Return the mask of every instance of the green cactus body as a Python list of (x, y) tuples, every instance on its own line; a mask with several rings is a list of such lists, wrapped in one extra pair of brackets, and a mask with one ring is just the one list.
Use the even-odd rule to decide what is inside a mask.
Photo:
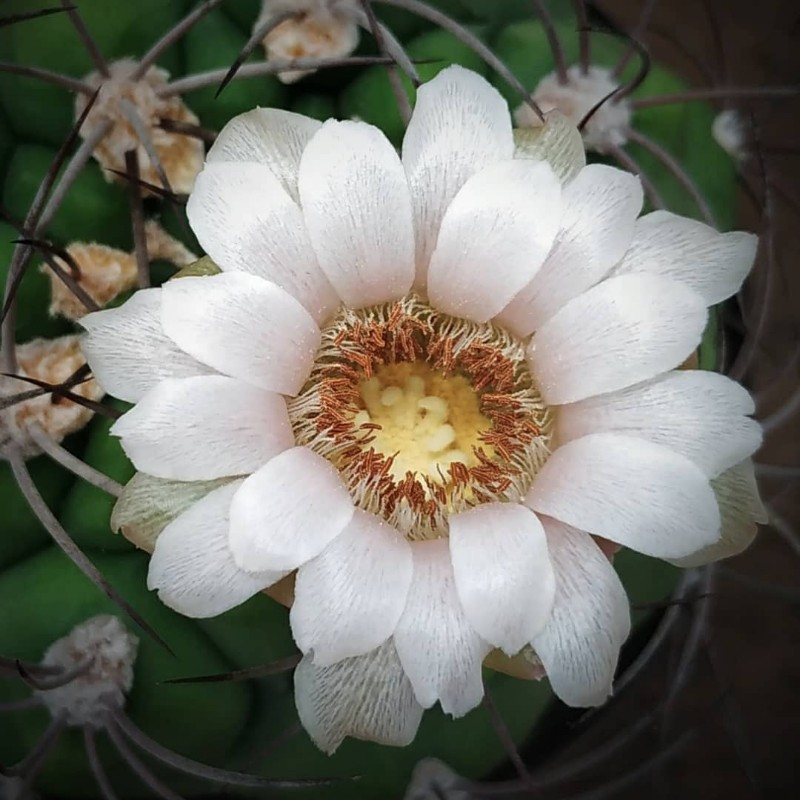
[[(437, 709), (427, 712), (414, 744), (399, 750), (348, 740), (333, 757), (324, 756), (301, 731), (252, 764), (253, 757), (297, 722), (290, 671), (252, 682), (164, 685), (171, 678), (212, 674), (269, 662), (294, 653), (286, 610), (262, 594), (219, 618), (197, 621), (174, 614), (146, 589), (147, 556), (109, 528), (113, 498), (41, 457), (28, 464), (47, 502), (86, 554), (176, 652), (174, 657), (126, 619), (124, 623), (141, 638), (134, 685), (125, 709), (132, 720), (158, 742), (194, 759), (278, 777), (362, 776), (351, 796), (381, 800), (401, 797), (414, 764), (425, 756), (438, 756), (464, 775), (480, 778), (506, 759), (483, 708), (453, 722)], [(49, 644), (92, 614), (122, 613), (82, 576), (50, 540), (27, 507), (6, 464), (0, 462), (0, 507), (5, 515), (0, 540), (0, 653), (37, 662)], [(11, 218), (22, 220), (73, 120), (74, 97), (63, 89), (33, 79), (0, 73), (0, 175), (4, 175), (3, 204)], [(213, 87), (191, 91), (184, 99), (206, 128), (218, 129), (233, 115), (258, 105), (285, 105), (320, 119), (339, 111), (380, 126), (395, 143), (402, 138), (402, 124), (383, 68), (370, 66), (339, 91), (327, 90), (336, 78), (285, 89), (274, 77), (233, 82), (216, 101)], [(636, 115), (636, 125), (670, 151), (692, 175), (711, 204), (723, 229), (733, 219), (734, 167), (709, 136), (713, 110), (698, 103), (647, 110)], [(62, 247), (75, 240), (97, 241), (129, 251), (133, 245), (126, 187), (105, 180), (97, 163), (88, 163), (47, 232)], [(116, 3), (110, 14), (108, 0), (79, 0), (80, 12), (108, 59), (142, 54), (194, 4), (170, 0)], [(215, 10), (158, 60), (173, 78), (228, 66), (245, 43), (260, 6), (256, 0), (240, 0)], [(81, 78), (94, 67), (63, 14), (0, 29), (2, 59)], [(552, 698), (546, 682), (526, 682), (487, 670), (485, 680), (517, 743), (527, 739)], [(540, 24), (518, 21), (492, 35), (491, 46), (527, 87), (552, 70), (552, 59)], [(438, 60), (418, 65), (422, 79), (430, 78), (448, 64), (457, 63), (486, 74), (482, 61), (451, 35), (392, 12), (412, 58)], [(52, 753), (38, 783), (40, 790), (74, 798), (98, 797), (77, 731), (70, 731)], [(49, 284), (36, 263), (25, 275), (19, 297), (18, 341), (65, 332), (71, 324), (48, 318)], [(615, 561), (633, 603), (659, 602), (675, 588), (676, 569), (627, 551)], [(95, 468), (124, 484), (134, 473), (116, 440), (108, 436), (109, 420), (97, 416), (85, 431), (66, 444)], [(49, 720), (43, 709), (4, 715), (0, 743), (0, 763), (15, 763), (34, 745)], [(490, 15), (479, 0), (452, 0), (442, 6), (495, 28), (520, 14), (522, 3), (494, 4)], [(646, 153), (637, 151), (640, 161), (673, 210), (695, 214), (697, 210), (672, 177)], [(147, 795), (105, 745), (100, 755), (126, 799)], [(636, 96), (677, 91), (685, 84), (656, 66)], [(7, 270), (17, 231), (0, 221), (0, 269)], [(597, 63), (612, 64), (621, 47), (599, 35), (593, 39)], [(16, 681), (0, 680), (0, 702), (26, 696), (29, 691)], [(192, 797), (207, 793), (208, 786), (171, 776), (170, 785)], [(343, 797), (340, 785), (298, 792), (299, 797)], [(30, 9), (30, 0), (5, 0), (3, 14)], [(192, 243), (164, 208), (162, 221), (172, 233)], [(497, 84), (513, 107), (520, 99), (498, 79)], [(576, 41), (563, 30), (569, 56), (575, 58)], [(714, 343), (706, 340), (704, 366), (713, 361)], [(157, 212), (157, 202), (148, 199), (148, 211)]]

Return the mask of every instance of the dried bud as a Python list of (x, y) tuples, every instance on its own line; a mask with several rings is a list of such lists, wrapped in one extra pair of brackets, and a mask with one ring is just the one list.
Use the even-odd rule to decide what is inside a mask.
[(96, 728), (103, 728), (106, 712), (123, 708), (126, 694), (132, 686), (134, 675), (133, 670), (138, 648), (138, 638), (128, 632), (116, 616), (98, 615), (77, 626), (66, 636), (54, 642), (45, 653), (41, 665), (59, 667), (69, 672), (87, 664), (87, 669), (62, 686), (38, 692), (40, 699), (53, 716), (62, 715), (67, 724), (77, 726), (90, 725)]
[[(18, 448), (26, 459), (42, 452), (29, 433), (32, 425), (38, 424), (53, 440), (59, 442), (66, 436), (84, 427), (94, 414), (90, 409), (64, 398), (59, 398), (48, 393), (13, 405), (0, 411), (0, 452), (11, 446)], [(18, 363), (17, 375), (40, 380), (49, 384), (59, 384), (70, 378), (86, 362), (79, 348), (79, 335), (72, 334), (51, 340), (39, 339), (18, 346), (16, 354)], [(35, 387), (26, 382), (12, 377), (0, 377), (0, 398), (15, 395)], [(103, 393), (95, 380), (91, 379), (75, 385), (71, 390), (76, 395), (95, 401), (102, 399)]]
[[(121, 179), (107, 169), (125, 172), (125, 152), (136, 149), (140, 167), (140, 176), (143, 181), (159, 186), (162, 182), (130, 118), (123, 110), (122, 101), (126, 99), (130, 103), (146, 129), (174, 192), (186, 194), (191, 191), (196, 176), (202, 167), (204, 155), (202, 142), (192, 137), (164, 130), (159, 125), (161, 118), (197, 125), (198, 119), (178, 97), (160, 97), (157, 92), (168, 84), (169, 73), (157, 67), (149, 67), (141, 78), (134, 77), (138, 64), (131, 59), (123, 59), (109, 64), (110, 77), (104, 77), (98, 72), (92, 72), (83, 80), (93, 88), (102, 88), (81, 129), (81, 137), (88, 138), (107, 119), (114, 123), (112, 129), (95, 148), (94, 156), (105, 170), (104, 175), (108, 181)], [(79, 95), (76, 101), (75, 112), (76, 120), (84, 111), (88, 102), (87, 96)]]

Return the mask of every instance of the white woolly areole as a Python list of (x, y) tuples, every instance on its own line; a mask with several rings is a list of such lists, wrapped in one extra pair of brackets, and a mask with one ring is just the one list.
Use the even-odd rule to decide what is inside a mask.
[[(93, 155), (104, 169), (103, 174), (107, 181), (120, 181), (119, 177), (109, 170), (126, 171), (125, 152), (136, 149), (142, 181), (160, 186), (162, 181), (133, 125), (122, 109), (121, 102), (126, 99), (135, 109), (144, 124), (173, 191), (186, 195), (192, 190), (195, 178), (203, 166), (204, 147), (201, 141), (190, 136), (167, 131), (160, 127), (160, 119), (168, 119), (179, 123), (198, 124), (199, 120), (177, 96), (162, 97), (157, 93), (168, 84), (169, 72), (154, 66), (149, 67), (141, 78), (134, 77), (139, 64), (131, 59), (123, 59), (108, 64), (109, 78), (96, 71), (84, 77), (84, 81), (93, 88), (101, 90), (80, 131), (81, 138), (88, 139), (107, 119), (114, 123), (112, 129), (95, 148)], [(75, 109), (76, 121), (86, 109), (89, 97), (81, 94), (76, 98)]]
[(133, 668), (137, 653), (139, 640), (124, 627), (117, 617), (109, 615), (98, 615), (78, 625), (66, 636), (54, 642), (47, 650), (41, 663), (45, 666), (57, 666), (70, 671), (91, 660), (89, 669), (61, 687), (37, 692), (42, 702), (53, 716), (62, 715), (68, 725), (78, 726), (89, 725), (100, 729), (104, 724), (103, 718), (108, 711), (123, 708), (125, 697), (132, 685), (134, 676)]
[(714, 118), (712, 125), (712, 135), (716, 142), (733, 158), (739, 161), (744, 160), (747, 156), (745, 123), (738, 111), (734, 109), (725, 109)]
[[(557, 73), (552, 73), (541, 80), (531, 97), (543, 112), (557, 110), (577, 126), (592, 109), (598, 106), (582, 130), (584, 144), (587, 150), (603, 153), (612, 147), (624, 145), (627, 141), (626, 130), (630, 126), (632, 111), (628, 100), (604, 100), (620, 86), (612, 76), (611, 71), (605, 68), (590, 66), (585, 75), (579, 66), (574, 65), (567, 70), (567, 83), (560, 83)], [(524, 103), (514, 111), (515, 121), (519, 127), (537, 127), (542, 124), (531, 107)]]
[[(288, 19), (279, 25), (264, 38), (263, 44), (268, 60), (288, 60), (302, 58), (333, 58), (347, 56), (355, 50), (359, 41), (359, 31), (353, 16), (360, 7), (359, 0), (264, 0), (261, 14), (255, 24), (254, 30), (273, 18), (285, 13), (295, 13), (303, 15), (295, 19)], [(282, 83), (290, 84), (313, 72), (297, 70), (278, 73), (278, 77)]]
[[(67, 399), (57, 399), (47, 393), (10, 406), (0, 411), (0, 459), (9, 447), (16, 447), (26, 459), (42, 453), (41, 449), (29, 432), (32, 425), (37, 425), (56, 442), (61, 442), (64, 437), (83, 428), (93, 416), (94, 411)], [(37, 339), (18, 346), (16, 350), (17, 367), (16, 374), (22, 377), (32, 378), (51, 384), (63, 383), (86, 363), (79, 346), (79, 335), (70, 334), (53, 340)], [(31, 384), (16, 378), (0, 376), (0, 398), (12, 396), (36, 388)], [(90, 400), (99, 401), (104, 393), (95, 380), (91, 379), (73, 386), (71, 392)]]

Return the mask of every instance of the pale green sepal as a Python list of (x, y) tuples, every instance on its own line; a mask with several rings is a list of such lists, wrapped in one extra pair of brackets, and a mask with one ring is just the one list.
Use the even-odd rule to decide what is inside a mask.
[(514, 133), (515, 150), (514, 157), (520, 159), (546, 160), (563, 183), (569, 183), (586, 164), (586, 157), (582, 137), (576, 126), (555, 109), (545, 114), (545, 125), (515, 129)]
[(230, 482), (234, 478), (184, 482), (158, 478), (138, 471), (125, 486), (113, 509), (110, 524), (113, 531), (122, 534), (137, 547), (151, 553), (154, 549), (156, 540), (164, 528), (179, 515), (214, 489)]
[(171, 279), (176, 279), (186, 277), (201, 277), (215, 275), (223, 272), (213, 261), (209, 256), (203, 256), (202, 258), (184, 267), (175, 274)]

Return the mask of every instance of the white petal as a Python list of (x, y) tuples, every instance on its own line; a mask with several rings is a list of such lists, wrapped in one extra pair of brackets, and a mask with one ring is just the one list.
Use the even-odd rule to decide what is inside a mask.
[(213, 373), (212, 369), (183, 352), (166, 336), (161, 326), (161, 289), (146, 289), (137, 292), (121, 307), (89, 313), (79, 321), (88, 333), (81, 339), (81, 347), (97, 382), (107, 392), (125, 401), (136, 402), (162, 379), (169, 377), (188, 377)]
[(481, 664), (491, 647), (476, 633), (467, 620), (456, 592), (447, 539), (411, 543), (414, 562), (414, 573), (406, 607), (397, 627), (394, 638), (399, 658), (421, 705), (427, 709), (439, 700), (444, 711), (456, 717), (463, 715), (480, 703), (483, 695)]
[(159, 597), (163, 603), (183, 615), (196, 618), (212, 617), (234, 608), (268, 586), (280, 580), (286, 573), (245, 573), (235, 566), (227, 546), (228, 514), (231, 501), (242, 481), (235, 481), (211, 492), (182, 514), (163, 530), (157, 540), (149, 565), (147, 585), (150, 590), (158, 590)]
[(730, 379), (716, 373), (701, 371), (676, 371), (630, 388), (559, 407), (557, 414), (557, 429), (560, 442), (576, 439), (590, 433), (608, 431), (644, 439), (666, 446), (696, 463), (711, 478), (754, 453), (760, 445), (762, 438), (760, 424), (744, 415), (754, 413), (754, 403), (746, 390)]
[(411, 191), (416, 235), (417, 286), (424, 289), (429, 259), (435, 247), (442, 219), (452, 199), (470, 177), (490, 164), (512, 158), (514, 151), (511, 119), (508, 106), (499, 93), (482, 77), (458, 66), (450, 66), (418, 88), (414, 111), (403, 140), (402, 158)]
[(318, 322), (325, 319), (338, 304), (338, 298), (319, 267), (308, 235), (300, 208), (265, 165), (250, 163), (221, 162), (208, 164), (198, 176), (187, 204), (188, 219), (203, 249), (223, 271), (243, 271), (273, 282), (297, 299)]
[(647, 555), (665, 558), (684, 556), (719, 538), (720, 519), (716, 501), (707, 479), (693, 463), (663, 447), (646, 441), (608, 433), (597, 433), (575, 440), (557, 448), (536, 476), (524, 503), (534, 510)]
[(308, 231), (321, 268), (342, 300), (350, 307), (361, 307), (398, 299), (410, 289), (414, 274), (414, 245), (410, 197), (405, 175), (397, 153), (380, 130), (364, 123), (347, 121), (327, 121), (307, 146), (300, 165), (299, 192)]
[(431, 257), (428, 276), (428, 294), (432, 305), (443, 312), (484, 323), (500, 311), (531, 279), (551, 249), (561, 219), (561, 184), (548, 163), (525, 160), (511, 160), (489, 166), (468, 180), (452, 201), (443, 218), (436, 247)]
[(736, 293), (753, 265), (757, 247), (757, 236), (742, 232), (720, 233), (706, 224), (658, 209), (638, 220), (631, 246), (617, 272), (651, 273), (665, 276), (683, 282), (698, 292), (709, 306), (718, 303)]
[(320, 332), (314, 321), (299, 303), (276, 285), (257, 277), (241, 273), (225, 273), (208, 277), (187, 277), (169, 283), (163, 287), (162, 324), (168, 336), (186, 352), (223, 373), (264, 389), (290, 395), (296, 394), (307, 378), (320, 342)]
[(564, 211), (556, 241), (544, 264), (529, 283), (498, 316), (497, 321), (519, 335), (525, 337), (538, 328), (567, 302), (600, 281), (624, 255), (632, 240), (635, 222), (643, 201), (642, 187), (638, 177), (607, 165), (593, 164), (585, 167), (563, 190), (562, 201)]
[(413, 742), (422, 717), (422, 708), (416, 700), (411, 685), (400, 664), (392, 640), (388, 640), (377, 649), (364, 655), (345, 659), (329, 666), (318, 666), (306, 655), (294, 672), (295, 700), (300, 721), (317, 746), (329, 754), (333, 753), (347, 736), (387, 745), (404, 746)]
[(350, 522), (354, 509), (352, 501), (336, 470), (330, 462), (304, 447), (296, 447), (282, 453), (248, 477), (234, 501), (231, 513), (230, 545), (236, 564), (249, 571), (295, 569), (321, 552)]
[(761, 502), (755, 478), (753, 463), (748, 459), (712, 479), (711, 484), (719, 506), (721, 518), (721, 537), (714, 543), (684, 558), (669, 561), (679, 567), (696, 567), (739, 554), (751, 544), (757, 533), (757, 524), (766, 524), (768, 520), (767, 514)]
[(630, 611), (625, 589), (611, 564), (589, 535), (555, 520), (544, 518), (543, 522), (552, 561), (556, 575), (556, 591), (552, 614), (544, 630), (531, 643), (544, 666), (553, 691), (568, 705), (582, 707), (600, 705), (609, 696), (621, 646), (630, 632)]
[(654, 377), (680, 365), (699, 344), (707, 317), (704, 300), (691, 289), (665, 278), (647, 275), (626, 275), (606, 280), (569, 302), (535, 334), (528, 348), (529, 363), (545, 402), (552, 404), (561, 404), (624, 388)]
[(275, 455), (293, 444), (293, 438), (285, 402), (282, 397), (224, 376), (205, 376), (192, 378), (163, 380), (112, 426), (111, 433), (121, 438), (123, 448), (137, 469), (160, 478), (183, 480), (205, 480), (251, 473)]
[(456, 589), (468, 621), (483, 639), (511, 655), (515, 654), (543, 628), (550, 614), (555, 588), (553, 571), (548, 555), (545, 533), (537, 516), (524, 506), (510, 503), (481, 505), (450, 517), (450, 548)]
[(291, 609), (290, 618), (294, 638), (303, 654), (313, 650), (314, 664), (327, 665), (345, 658), (363, 654), (379, 646), (391, 636), (403, 611), (412, 577), (412, 559), (410, 547), (404, 537), (380, 518), (357, 509), (348, 525), (319, 555), (299, 568), (296, 579), (294, 602)]
[(293, 199), (298, 200), (297, 177), (301, 157), (306, 145), (322, 125), (319, 121), (286, 110), (258, 108), (233, 118), (223, 127), (207, 155), (206, 162), (255, 162), (268, 167)]

